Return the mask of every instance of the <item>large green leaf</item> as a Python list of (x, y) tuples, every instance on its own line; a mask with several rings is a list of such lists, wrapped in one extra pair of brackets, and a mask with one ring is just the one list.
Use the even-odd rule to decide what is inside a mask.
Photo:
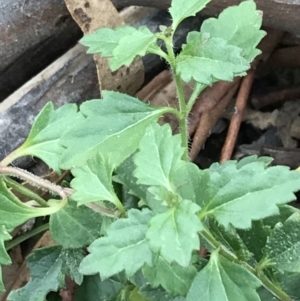
[(171, 2), (171, 6), (169, 10), (173, 20), (173, 27), (176, 29), (180, 22), (181, 22), (185, 19), (192, 16), (195, 16), (197, 12), (201, 11), (206, 5), (206, 4), (210, 2), (210, 0), (192, 0), (186, 1), (178, 0), (174, 0)]
[(13, 194), (8, 189), (2, 178), (0, 176), (0, 208), (1, 224), (3, 225), (8, 229), (13, 229), (18, 226), (22, 224), (31, 218), (46, 215), (55, 212), (55, 208), (48, 207), (44, 208), (35, 208), (27, 206), (23, 203)]
[(78, 111), (77, 105), (73, 104), (67, 104), (55, 110), (52, 102), (48, 102), (36, 118), (29, 134), (26, 140), (14, 153), (14, 158), (17, 158), (28, 155), (37, 157), (44, 161), (47, 165), (57, 172), (60, 172), (59, 164), (64, 148), (59, 143), (59, 139), (78, 122), (83, 121), (83, 116)]
[(155, 45), (157, 38), (146, 26), (142, 26), (137, 29), (129, 26), (125, 26), (114, 29), (104, 28), (100, 29), (93, 33), (87, 35), (80, 40), (82, 44), (89, 47), (88, 53), (100, 53), (104, 57), (110, 57), (109, 64), (112, 71), (115, 71), (123, 65), (129, 66), (135, 58), (137, 56), (144, 56), (147, 52), (152, 50)]
[(217, 251), (214, 251), (211, 255), (209, 262), (198, 274), (195, 278), (187, 295), (186, 301), (194, 301), (200, 299), (203, 301), (261, 301), (256, 291), (256, 289), (261, 285), (261, 281), (243, 267), (230, 261), (219, 255)]
[(136, 272), (146, 263), (152, 266), (152, 253), (150, 249), (149, 244), (145, 237), (149, 221), (153, 217), (153, 213), (145, 208), (143, 211), (132, 209), (128, 211), (128, 218), (119, 219), (110, 226), (107, 231), (107, 237), (101, 237), (93, 242), (88, 249), (90, 253), (83, 261), (80, 267), (80, 270), (83, 274), (88, 275), (99, 273), (103, 280), (124, 270), (129, 277)]
[(52, 291), (56, 291), (65, 286), (65, 275), (70, 275), (79, 285), (82, 281), (82, 277), (78, 273), (78, 263), (83, 257), (81, 250), (65, 250), (58, 246), (51, 246), (53, 247), (44, 248), (35, 250), (28, 258), (28, 265), (31, 277), (30, 281), (23, 287), (10, 293), (8, 297), (8, 301), (44, 301), (47, 294)]
[(250, 229), (252, 220), (259, 220), (279, 213), (278, 205), (287, 203), (295, 199), (294, 193), (300, 189), (300, 173), (296, 171), (290, 171), (288, 167), (282, 166), (276, 166), (267, 168), (265, 162), (258, 160), (245, 164), (243, 160), (239, 163), (232, 161), (228, 161), (221, 165), (217, 164), (213, 164), (210, 170), (210, 179), (205, 179), (206, 187), (203, 191), (201, 203), (202, 207), (200, 214), (203, 218), (206, 216), (212, 216), (222, 225), (227, 229), (231, 223), (236, 229)]
[(175, 207), (170, 208), (168, 211), (157, 215), (151, 219), (147, 233), (147, 237), (151, 248), (153, 252), (158, 253), (169, 263), (175, 261), (181, 265), (187, 267), (190, 263), (192, 251), (199, 249), (200, 243), (198, 233), (202, 228), (202, 226), (196, 214), (200, 209), (198, 205), (189, 201), (184, 200)]
[[(134, 156), (134, 162), (137, 167), (133, 175), (138, 179), (137, 183), (150, 186), (157, 186), (162, 187), (161, 191), (168, 191), (175, 198), (177, 195), (176, 188), (172, 183), (174, 174), (177, 168), (184, 163), (181, 158), (184, 151), (181, 145), (181, 140), (180, 135), (173, 135), (169, 123), (162, 126), (154, 123), (147, 128), (141, 141), (139, 147), (139, 151)], [(158, 189), (156, 195), (160, 194), (160, 189)]]
[(225, 39), (212, 37), (208, 33), (190, 32), (187, 38), (187, 44), (183, 45), (183, 51), (177, 56), (176, 71), (186, 83), (192, 80), (202, 84), (209, 85), (219, 80), (232, 81), (235, 76), (240, 76), (245, 75), (250, 66), (246, 59), (242, 55), (242, 49), (238, 47), (229, 44)]
[(54, 214), (50, 218), (50, 232), (53, 239), (54, 240), (65, 248), (78, 248), (85, 247), (91, 243), (95, 240), (100, 237), (101, 226), (102, 222), (102, 218), (100, 214), (85, 206), (77, 207), (77, 202), (69, 201), (67, 205), (61, 210)]
[(155, 121), (164, 113), (170, 111), (170, 108), (154, 108), (144, 103), (133, 97), (116, 92), (102, 91), (103, 100), (91, 100), (81, 105), (80, 109), (86, 119), (76, 124), (74, 128), (62, 137), (61, 142), (66, 148), (61, 161), (61, 167), (65, 169), (69, 169), (83, 165), (92, 157), (96, 155), (99, 151), (104, 155), (109, 155), (111, 159), (111, 163), (117, 166), (121, 163), (136, 150), (145, 130), (149, 124)]
[(8, 255), (6, 250), (5, 248), (4, 241), (10, 240), (12, 238), (3, 225), (0, 225), (0, 292), (5, 290), (4, 283), (3, 285), (2, 276), (1, 265), (7, 265), (11, 264), (11, 260), (9, 255)]
[(78, 202), (79, 206), (80, 205), (91, 202), (105, 201), (109, 201), (117, 206), (119, 202), (118, 198), (115, 193), (112, 183), (112, 174), (115, 167), (109, 162), (109, 158), (104, 158), (101, 153), (97, 153), (94, 157), (87, 161), (87, 165), (80, 168), (72, 169), (72, 173), (74, 178), (71, 182), (71, 186), (75, 191), (72, 195), (72, 199)]
[(177, 262), (168, 263), (160, 256), (156, 261), (154, 266), (152, 267), (145, 266), (143, 270), (145, 276), (152, 286), (155, 287), (159, 284), (170, 294), (174, 296), (178, 295), (185, 296), (187, 293), (197, 273), (197, 269), (192, 265), (187, 267), (183, 267), (176, 263)]
[(85, 276), (82, 284), (76, 290), (75, 297), (74, 301), (105, 301), (112, 300), (122, 288), (124, 284), (116, 277), (107, 279), (102, 281), (99, 275), (95, 275), (91, 276)]
[(300, 213), (295, 213), (282, 224), (278, 223), (273, 230), (269, 238), (264, 250), (267, 257), (276, 268), (276, 269), (280, 271), (295, 272), (300, 273)]
[(261, 51), (256, 48), (261, 39), (265, 36), (265, 31), (260, 30), (262, 23), (262, 13), (256, 9), (256, 5), (254, 1), (250, 0), (251, 1), (243, 1), (237, 6), (233, 6), (226, 9), (220, 14), (218, 18), (210, 18), (204, 21), (201, 27), (201, 33), (210, 33), (212, 37), (222, 38), (228, 41), (228, 44), (237, 46), (242, 49), (242, 56), (250, 63)]

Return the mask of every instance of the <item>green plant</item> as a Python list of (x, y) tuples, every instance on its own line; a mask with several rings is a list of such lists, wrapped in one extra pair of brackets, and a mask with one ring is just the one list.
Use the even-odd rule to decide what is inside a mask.
[[(88, 53), (101, 53), (103, 57), (108, 57), (112, 71), (131, 63), (136, 57), (151, 53), (158, 54), (168, 62), (176, 83), (180, 110), (169, 107), (154, 108), (133, 97), (116, 92), (103, 91), (101, 100), (91, 100), (81, 104), (79, 112), (76, 105), (69, 104), (55, 110), (49, 102), (38, 115), (25, 143), (5, 158), (0, 165), (0, 264), (5, 265), (11, 264), (7, 250), (20, 241), (48, 228), (56, 246), (36, 250), (27, 258), (32, 280), (25, 286), (9, 294), (8, 301), (24, 301), (59, 300), (47, 293), (64, 287), (66, 275), (77, 283), (75, 300), (125, 300), (136, 301), (199, 300), (208, 301), (273, 300), (273, 295), (281, 300), (300, 300), (300, 293), (296, 284), (300, 278), (300, 215), (298, 210), (285, 204), (295, 199), (294, 193), (300, 189), (300, 173), (281, 166), (269, 167), (272, 160), (266, 157), (248, 157), (238, 162), (229, 161), (221, 165), (213, 164), (208, 170), (201, 170), (188, 159), (187, 117), (199, 93), (206, 87), (219, 80), (231, 81), (235, 76), (243, 76), (250, 67), (250, 63), (260, 52), (256, 47), (265, 34), (260, 28), (262, 19), (253, 1), (246, 1), (237, 6), (226, 9), (217, 19), (212, 18), (205, 21), (198, 32), (190, 32), (180, 54), (176, 56), (172, 46), (173, 35), (180, 22), (201, 10), (210, 0), (173, 0), (170, 10), (173, 24), (155, 35), (144, 26), (137, 29), (127, 26), (113, 29), (102, 29), (83, 38), (80, 42), (89, 47)], [(8, 164), (14, 160), (27, 155), (39, 157), (54, 171), (71, 170), (73, 177), (69, 187), (61, 187)], [(31, 218), (50, 215), (50, 222), (12, 242), (9, 232)], [(155, 122), (165, 113), (173, 113), (179, 120), (180, 134), (173, 135), (169, 124), (161, 126)], [(56, 196), (47, 201), (12, 178), (16, 177), (52, 193)], [(185, 99), (182, 82), (194, 81), (194, 91), (189, 100)], [(200, 246), (209, 250), (209, 260), (199, 256)], [(15, 191), (31, 199), (24, 204), (15, 196)], [(164, 41), (166, 52), (157, 45), (158, 39)], [(0, 290), (4, 289), (0, 276)], [(89, 254), (84, 253), (87, 246)]]

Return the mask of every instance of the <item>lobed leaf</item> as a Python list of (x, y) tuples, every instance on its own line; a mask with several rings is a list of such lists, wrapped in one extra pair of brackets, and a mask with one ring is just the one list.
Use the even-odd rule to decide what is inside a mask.
[(249, 272), (242, 266), (232, 262), (219, 255), (217, 250), (211, 254), (209, 262), (198, 274), (195, 278), (187, 295), (186, 301), (191, 301), (198, 300), (200, 295), (202, 301), (261, 301), (256, 291), (257, 288), (261, 286), (261, 281)]
[(72, 199), (76, 201), (80, 205), (91, 202), (108, 201), (114, 204), (119, 202), (118, 198), (115, 193), (112, 183), (112, 175), (114, 168), (109, 159), (104, 158), (101, 153), (97, 153), (93, 158), (89, 159), (86, 165), (80, 168), (76, 168), (71, 171), (74, 177), (70, 185), (75, 191), (72, 195)]
[(154, 108), (144, 103), (133, 97), (116, 92), (108, 91), (103, 91), (103, 100), (91, 100), (81, 105), (80, 110), (86, 117), (84, 120), (76, 124), (72, 130), (68, 132), (62, 137), (60, 142), (66, 148), (63, 154), (61, 162), (61, 168), (68, 169), (84, 165), (87, 161), (99, 152), (103, 155), (109, 154), (112, 165), (117, 166), (132, 154), (137, 148), (145, 130), (149, 124), (157, 120), (161, 115), (170, 110), (170, 108)]
[(182, 0), (172, 0), (171, 2), (171, 6), (169, 10), (170, 13), (172, 17), (173, 23), (172, 27), (176, 29), (179, 24), (185, 19), (189, 17), (194, 16), (206, 6), (206, 4), (210, 2), (210, 0), (191, 0), (183, 2)]
[[(183, 162), (181, 158), (184, 151), (181, 146), (181, 140), (180, 135), (174, 135), (173, 137), (169, 123), (161, 126), (153, 122), (146, 130), (143, 137), (140, 142), (139, 147), (139, 151), (135, 154), (133, 159), (136, 166), (137, 166), (134, 172), (134, 176), (138, 179), (136, 183), (151, 186), (157, 186), (161, 187), (175, 197), (177, 194), (176, 190), (172, 182), (175, 171)], [(159, 195), (159, 188), (156, 195)]]
[(183, 49), (176, 59), (176, 73), (180, 75), (185, 82), (190, 82), (192, 79), (199, 83), (207, 85), (212, 85), (214, 82), (222, 80), (227, 81), (232, 81), (235, 76), (240, 76), (245, 75), (250, 66), (246, 59), (242, 55), (242, 49), (227, 43), (229, 42), (222, 38), (211, 37), (208, 33), (194, 32), (189, 33), (187, 37), (187, 44), (183, 45)]
[(202, 224), (200, 222), (196, 213), (200, 209), (196, 204), (186, 200), (184, 200), (175, 207), (170, 208), (168, 211), (155, 216), (151, 219), (147, 233), (147, 237), (151, 248), (154, 253), (158, 253), (169, 263), (175, 261), (186, 268), (189, 264), (191, 259), (192, 251), (199, 249), (200, 243), (198, 233), (202, 228)]
[(90, 253), (81, 263), (80, 270), (83, 274), (87, 275), (99, 273), (102, 279), (105, 279), (109, 277), (125, 270), (127, 276), (131, 276), (141, 268), (146, 263), (152, 266), (152, 253), (149, 247), (149, 244), (145, 237), (149, 221), (153, 216), (152, 212), (146, 209), (142, 211), (132, 209), (128, 211), (128, 218), (115, 221), (107, 230), (107, 237), (101, 237), (93, 242), (88, 249)]
[(202, 208), (201, 217), (211, 215), (222, 225), (228, 229), (230, 224), (239, 229), (250, 229), (252, 220), (259, 220), (270, 216), (279, 214), (279, 210), (278, 205), (287, 203), (295, 199), (294, 193), (300, 189), (300, 173), (296, 171), (290, 171), (286, 166), (276, 166), (267, 168), (265, 162), (257, 160), (246, 164), (233, 161), (228, 161), (221, 165), (217, 164), (213, 164), (210, 170), (210, 178), (205, 180), (206, 189), (203, 190), (203, 197), (201, 201)]
[(14, 158), (18, 158), (24, 156), (34, 156), (39, 158), (55, 171), (60, 173), (59, 163), (64, 149), (58, 140), (77, 123), (83, 120), (83, 116), (78, 111), (77, 105), (73, 104), (66, 104), (55, 110), (52, 102), (48, 102), (36, 118), (29, 134), (26, 140), (18, 149), (14, 151)]
[(85, 206), (77, 207), (77, 203), (73, 201), (69, 201), (67, 205), (62, 209), (50, 217), (50, 230), (51, 236), (54, 240), (65, 248), (80, 248), (85, 247), (91, 243), (95, 240), (100, 237), (100, 233), (102, 221), (101, 215), (98, 213)]
[(115, 29), (102, 28), (93, 33), (87, 35), (80, 40), (82, 44), (89, 47), (88, 53), (100, 53), (104, 57), (110, 57), (109, 64), (112, 71), (115, 71), (124, 65), (128, 66), (132, 63), (136, 56), (144, 56), (147, 52), (151, 52), (155, 47), (157, 38), (146, 26), (142, 26), (137, 29), (129, 26), (123, 26)]
[(267, 257), (276, 268), (279, 271), (293, 272), (298, 273), (300, 272), (300, 213), (295, 213), (284, 222), (283, 224), (279, 223), (277, 224), (271, 233), (266, 245), (264, 251)]
[[(56, 291), (60, 288), (64, 288), (65, 284), (65, 273), (70, 273), (70, 275), (79, 285), (83, 279), (78, 273), (78, 263), (83, 257), (81, 250), (65, 250), (59, 246), (51, 246), (53, 247), (42, 248), (36, 250), (28, 256), (28, 268), (29, 268), (31, 277), (29, 282), (23, 287), (10, 293), (8, 297), (8, 301), (44, 301), (48, 293), (52, 291)], [(77, 254), (81, 254), (81, 257)]]
[(114, 29), (106, 28), (99, 28), (96, 32), (85, 35), (79, 42), (83, 45), (89, 47), (87, 53), (93, 53), (91, 54), (100, 53), (102, 57), (112, 57), (114, 49), (118, 46), (119, 41), (125, 36), (127, 36), (136, 30), (136, 29), (130, 26), (121, 26)]
[(262, 12), (256, 9), (256, 5), (254, 1), (250, 0), (251, 1), (242, 1), (239, 5), (230, 7), (226, 9), (220, 14), (218, 18), (209, 18), (202, 23), (201, 30), (202, 33), (209, 33), (211, 37), (223, 38), (228, 41), (228, 44), (236, 46), (242, 49), (242, 56), (249, 62), (253, 61), (254, 58), (262, 52), (256, 47), (261, 40), (265, 35), (264, 31), (260, 30), (262, 23)]
[[(8, 265), (11, 264), (11, 259), (7, 252), (5, 247), (4, 242), (11, 239), (12, 238), (6, 229), (3, 225), (0, 225), (0, 265)], [(3, 291), (5, 291), (5, 288), (2, 279), (2, 275), (1, 266), (0, 267), (0, 292)]]

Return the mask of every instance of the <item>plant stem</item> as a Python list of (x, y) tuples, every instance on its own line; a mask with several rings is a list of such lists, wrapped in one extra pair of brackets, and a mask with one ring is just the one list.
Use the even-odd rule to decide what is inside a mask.
[(29, 189), (8, 177), (3, 178), (10, 188), (11, 188), (25, 196), (29, 197), (34, 200), (43, 207), (47, 207), (49, 206), (46, 201), (37, 194), (32, 191)]
[(46, 223), (24, 234), (5, 244), (5, 247), (7, 251), (11, 249), (17, 245), (36, 235), (49, 229), (49, 223)]
[(216, 249), (219, 248), (219, 253), (224, 257), (230, 261), (232, 261), (238, 264), (243, 266), (250, 272), (260, 279), (266, 289), (270, 292), (280, 300), (285, 301), (292, 301), (292, 300), (281, 288), (277, 286), (266, 277), (262, 272), (258, 273), (255, 269), (245, 262), (241, 261), (232, 253), (228, 250), (223, 247), (214, 237), (207, 228), (200, 232), (202, 233), (201, 234), (206, 240), (210, 245)]
[(182, 140), (182, 145), (184, 148), (183, 160), (189, 161), (188, 150), (188, 136), (187, 121), (188, 113), (186, 103), (182, 82), (180, 76), (176, 74), (176, 59), (175, 54), (173, 48), (173, 34), (169, 37), (162, 37), (165, 43), (167, 49), (168, 57), (169, 57), (168, 62), (169, 62), (174, 76), (177, 93), (178, 98), (179, 102), (179, 105), (181, 116), (179, 119), (180, 132)]

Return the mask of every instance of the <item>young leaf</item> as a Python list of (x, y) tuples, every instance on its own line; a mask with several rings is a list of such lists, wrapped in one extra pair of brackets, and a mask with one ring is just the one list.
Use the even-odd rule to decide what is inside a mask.
[(225, 39), (212, 37), (208, 33), (190, 32), (187, 38), (187, 44), (183, 46), (182, 52), (177, 56), (176, 71), (185, 82), (190, 82), (192, 79), (199, 83), (207, 85), (212, 85), (214, 82), (222, 80), (227, 81), (232, 81), (235, 76), (240, 76), (245, 75), (250, 66), (246, 59), (242, 57), (242, 50), (238, 47), (230, 45)]
[(29, 155), (38, 157), (56, 172), (60, 172), (59, 164), (64, 148), (59, 143), (59, 139), (78, 122), (83, 121), (83, 117), (78, 111), (76, 104), (67, 104), (55, 110), (53, 104), (49, 101), (38, 115), (25, 142), (13, 153), (17, 154), (13, 157), (17, 158)]
[(147, 237), (151, 248), (153, 252), (158, 253), (169, 263), (175, 261), (186, 268), (189, 264), (191, 259), (192, 251), (199, 249), (200, 243), (198, 233), (202, 228), (202, 226), (196, 214), (196, 213), (200, 208), (196, 204), (186, 200), (182, 201), (175, 207), (170, 208), (167, 212), (157, 215), (151, 219), (147, 233)]
[(256, 47), (261, 40), (265, 35), (264, 31), (260, 30), (262, 23), (262, 13), (256, 9), (256, 5), (254, 1), (250, 0), (251, 1), (243, 1), (237, 6), (233, 6), (226, 9), (220, 14), (218, 18), (209, 18), (202, 23), (201, 30), (202, 33), (209, 33), (213, 37), (223, 38), (228, 41), (228, 44), (236, 46), (242, 49), (242, 56), (250, 63), (256, 56), (262, 52)]
[(5, 226), (8, 229), (13, 229), (18, 226), (22, 224), (31, 218), (46, 215), (49, 207), (47, 208), (33, 208), (27, 206), (23, 203), (13, 194), (7, 189), (6, 185), (0, 176), (0, 208), (1, 224)]
[(104, 155), (109, 154), (112, 164), (117, 166), (132, 154), (136, 150), (146, 128), (151, 123), (157, 120), (159, 116), (170, 110), (170, 108), (154, 108), (144, 103), (133, 97), (116, 92), (103, 91), (103, 100), (92, 100), (81, 105), (80, 110), (86, 117), (86, 119), (78, 123), (72, 130), (68, 132), (61, 138), (61, 142), (66, 148), (61, 161), (61, 167), (64, 169), (69, 169), (83, 165), (92, 157), (96, 155), (99, 151)]
[(256, 291), (256, 290), (261, 284), (260, 280), (249, 272), (243, 267), (226, 259), (219, 255), (217, 251), (214, 251), (211, 255), (209, 262), (198, 274), (195, 278), (187, 295), (186, 301), (191, 301), (198, 300), (200, 295), (202, 301), (261, 301)]
[(300, 189), (300, 173), (296, 171), (290, 171), (286, 166), (277, 166), (266, 168), (266, 164), (262, 161), (257, 160), (248, 164), (240, 165), (233, 161), (228, 161), (222, 165), (216, 164), (212, 165), (210, 174), (210, 178), (206, 183), (207, 187), (203, 192), (203, 198), (206, 200), (200, 213), (202, 217), (209, 215), (213, 216), (218, 222), (226, 228), (231, 224), (238, 229), (249, 229), (251, 226), (251, 221), (265, 218), (269, 216), (279, 214), (279, 210), (277, 205), (284, 204), (292, 201), (295, 197), (294, 193)]
[(145, 208), (143, 211), (132, 209), (128, 211), (128, 218), (124, 219), (119, 219), (110, 226), (107, 231), (107, 237), (101, 237), (93, 242), (88, 249), (90, 253), (81, 263), (80, 270), (83, 274), (88, 275), (99, 273), (102, 279), (105, 279), (122, 271), (125, 270), (127, 276), (131, 276), (136, 272), (146, 263), (152, 266), (152, 254), (145, 236), (148, 226), (149, 221), (153, 217), (153, 213)]
[[(31, 277), (30, 281), (23, 287), (10, 293), (8, 297), (8, 301), (39, 301), (44, 300), (47, 294), (52, 291), (56, 291), (65, 286), (65, 274), (67, 271), (71, 272), (71, 277), (75, 280), (79, 280), (80, 285), (81, 280), (76, 271), (75, 266), (78, 261), (74, 261), (74, 255), (78, 258), (77, 252), (83, 252), (80, 250), (67, 251), (58, 246), (53, 246), (51, 247), (38, 249), (28, 256), (28, 265)], [(68, 263), (72, 263), (72, 267), (68, 266)], [(69, 261), (66, 261), (67, 257)]]
[(96, 32), (85, 35), (79, 42), (83, 45), (89, 47), (87, 53), (101, 53), (101, 57), (112, 57), (114, 49), (118, 46), (119, 41), (124, 37), (127, 36), (136, 31), (136, 29), (130, 26), (122, 26), (115, 29), (105, 28), (99, 28)]
[(144, 274), (147, 279), (154, 288), (159, 283), (169, 294), (174, 296), (178, 295), (185, 296), (187, 293), (197, 273), (197, 269), (192, 265), (187, 266), (189, 267), (183, 267), (176, 263), (177, 262), (168, 263), (160, 256), (159, 256), (153, 267), (144, 266), (143, 270)]
[(300, 272), (300, 213), (295, 213), (282, 224), (280, 223), (276, 225), (271, 234), (265, 247), (265, 253), (277, 270), (281, 271), (292, 272)]
[(123, 26), (115, 29), (103, 28), (98, 30), (94, 33), (87, 35), (80, 40), (82, 44), (89, 47), (88, 53), (100, 53), (104, 57), (110, 57), (109, 64), (112, 71), (119, 69), (123, 65), (129, 66), (135, 58), (137, 56), (144, 56), (147, 52), (152, 50), (152, 47), (155, 47), (156, 37), (146, 26), (142, 26), (137, 29), (129, 26)]
[(169, 193), (171, 199), (177, 197), (176, 187), (173, 184), (173, 177), (176, 170), (180, 165), (184, 163), (181, 158), (184, 150), (180, 145), (181, 145), (180, 135), (173, 135), (169, 123), (161, 126), (153, 122), (146, 130), (139, 146), (139, 151), (135, 154), (133, 159), (135, 164), (137, 167), (133, 175), (138, 179), (136, 183), (151, 186), (160, 186), (156, 189), (152, 189), (151, 192), (156, 196), (165, 195), (160, 199), (165, 200), (165, 198)]
[(51, 236), (54, 240), (65, 248), (81, 248), (87, 246), (95, 240), (100, 237), (100, 233), (102, 221), (101, 215), (95, 212), (89, 208), (85, 206), (77, 207), (77, 202), (69, 201), (67, 205), (62, 209), (50, 217), (50, 230)]
[(172, 0), (171, 5), (169, 11), (172, 17), (173, 23), (172, 28), (176, 29), (179, 24), (185, 19), (192, 16), (195, 16), (197, 12), (201, 11), (206, 5), (206, 4), (210, 2), (210, 0), (191, 0), (187, 1), (177, 0)]
[[(11, 264), (11, 261), (10, 257), (7, 253), (6, 249), (5, 248), (4, 241), (9, 240), (12, 238), (3, 225), (0, 225), (0, 265), (7, 265)], [(5, 290), (5, 288), (2, 279), (2, 275), (1, 266), (0, 267), (0, 292)]]
[(87, 165), (80, 168), (73, 169), (72, 173), (75, 178), (71, 182), (71, 186), (75, 191), (72, 195), (72, 199), (78, 202), (78, 205), (80, 205), (91, 202), (105, 201), (109, 201), (117, 206), (119, 202), (118, 198), (115, 193), (112, 183), (112, 175), (114, 167), (111, 163), (110, 165), (109, 159), (105, 159), (101, 153), (97, 153), (94, 157), (88, 160)]
[(98, 274), (91, 276), (85, 276), (82, 284), (76, 290), (75, 297), (74, 301), (103, 301), (112, 300), (122, 288), (124, 284), (117, 279), (111, 278), (102, 281)]

